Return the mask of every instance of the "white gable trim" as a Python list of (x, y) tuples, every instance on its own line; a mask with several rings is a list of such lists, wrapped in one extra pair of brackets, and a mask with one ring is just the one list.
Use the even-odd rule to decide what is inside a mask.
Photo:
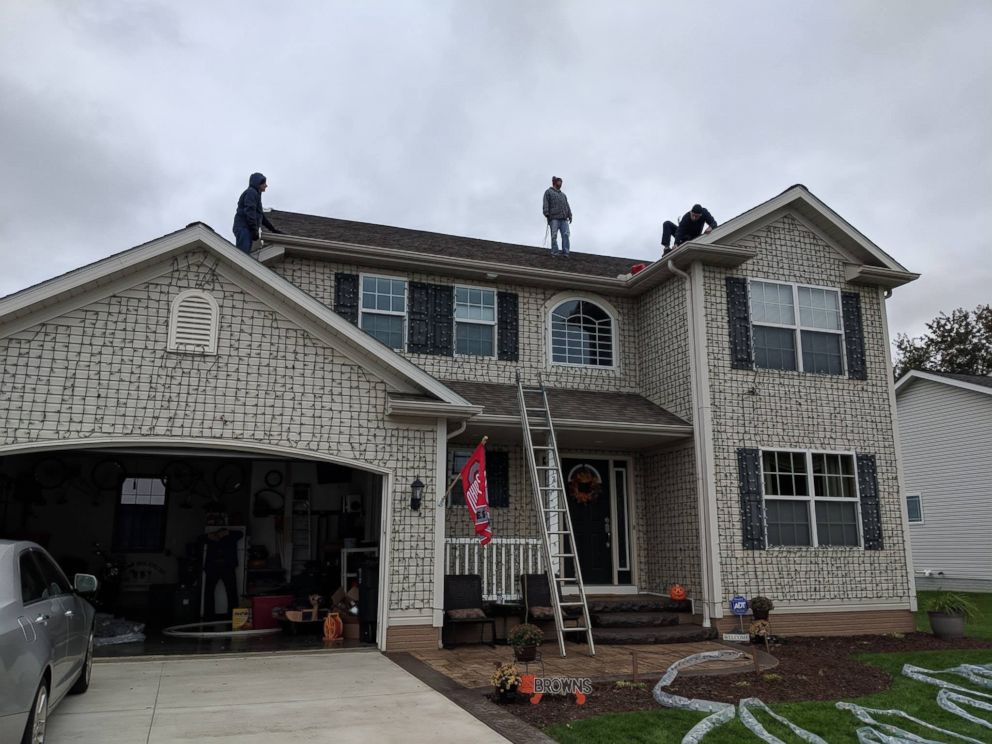
[(405, 387), (423, 390), (450, 404), (471, 407), (470, 403), (420, 368), (378, 342), (300, 289), (236, 248), (203, 223), (193, 223), (188, 227), (9, 296), (0, 300), (0, 338), (39, 321), (40, 316), (54, 317), (51, 311), (57, 308), (60, 314), (91, 301), (93, 291), (108, 297), (108, 284), (116, 287), (133, 286), (139, 276), (151, 278), (160, 274), (166, 260), (191, 250), (202, 249), (230, 265), (253, 284), (263, 289), (275, 301), (317, 321), (320, 326), (376, 362), (378, 366), (396, 381), (406, 381)]
[(909, 387), (917, 380), (924, 380), (947, 385), (958, 388), (985, 394), (992, 395), (992, 388), (979, 385), (918, 370), (912, 370), (901, 377), (895, 384), (895, 390), (897, 395), (903, 390)]
[[(751, 209), (719, 226), (709, 233), (699, 237), (691, 242), (705, 244), (727, 241), (730, 235), (749, 231), (753, 225), (782, 210), (790, 208), (805, 216), (804, 223), (834, 242), (843, 255), (848, 255), (852, 248), (866, 254), (884, 268), (910, 274), (903, 266), (842, 218), (832, 209), (801, 185), (796, 185), (775, 197)], [(816, 223), (821, 223), (818, 230)]]

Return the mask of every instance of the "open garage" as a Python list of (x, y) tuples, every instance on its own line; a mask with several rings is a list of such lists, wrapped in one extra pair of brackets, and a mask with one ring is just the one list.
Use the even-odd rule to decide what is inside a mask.
[[(50, 550), (67, 573), (93, 573), (101, 582), (94, 600), (100, 612), (127, 620), (105, 627), (105, 639), (116, 633), (122, 642), (133, 624), (143, 624), (144, 639), (101, 646), (103, 656), (322, 646), (321, 622), (287, 622), (280, 610), (309, 608), (314, 594), (327, 609), (336, 595), (342, 603), (344, 645), (377, 644), (380, 549), (383, 522), (383, 476), (330, 461), (272, 456), (269, 452), (197, 447), (105, 446), (7, 454), (0, 459), (0, 534), (36, 541)], [(215, 624), (190, 631), (229, 632), (234, 607), (252, 609), (249, 630), (282, 628), (282, 633), (202, 638), (164, 634), (165, 629), (203, 622)]]

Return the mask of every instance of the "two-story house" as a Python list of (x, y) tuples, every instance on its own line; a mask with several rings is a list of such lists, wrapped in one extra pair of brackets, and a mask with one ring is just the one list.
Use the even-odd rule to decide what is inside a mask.
[[(437, 646), (446, 573), (483, 573), (486, 594), (497, 599), (520, 592), (515, 577), (540, 563), (537, 520), (522, 440), (516, 381), (547, 386), (584, 581), (593, 593), (665, 593), (673, 583), (684, 585), (703, 626), (731, 627), (727, 601), (735, 594), (771, 596), (778, 633), (841, 633), (910, 630), (915, 599), (899, 474), (885, 300), (891, 289), (917, 278), (798, 184), (633, 274), (635, 260), (577, 253), (558, 258), (538, 248), (283, 212), (270, 214), (284, 234), (267, 234), (251, 258), (199, 223), (0, 300), (1, 413), (0, 466), (7, 504), (0, 531), (36, 535), (56, 553), (83, 560), (94, 538), (127, 556), (134, 569), (119, 600), (124, 606), (183, 582), (182, 556), (210, 516), (244, 527), (256, 553), (240, 578), (245, 595), (328, 567), (348, 585), (364, 559), (378, 558), (377, 605), (366, 601), (367, 639), (389, 649)], [(444, 498), (446, 485), (485, 435), (494, 541), (480, 549), (459, 496)]]

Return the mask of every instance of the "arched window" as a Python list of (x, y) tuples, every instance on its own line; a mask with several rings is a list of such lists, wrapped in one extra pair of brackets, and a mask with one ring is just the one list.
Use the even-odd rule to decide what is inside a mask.
[(198, 290), (187, 290), (180, 293), (172, 303), (168, 336), (168, 350), (191, 353), (216, 353), (217, 343), (219, 309), (216, 300), (208, 293)]
[(613, 319), (603, 308), (591, 301), (582, 299), (571, 299), (558, 304), (551, 313), (551, 336), (552, 358), (553, 363), (610, 367), (614, 365)]

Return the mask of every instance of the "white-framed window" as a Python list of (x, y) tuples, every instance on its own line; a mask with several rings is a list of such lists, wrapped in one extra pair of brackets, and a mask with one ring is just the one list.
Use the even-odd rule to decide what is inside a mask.
[(392, 349), (401, 350), (405, 349), (407, 301), (407, 281), (401, 278), (362, 274), (360, 280), (360, 310), (359, 327)]
[(495, 356), (496, 342), (496, 290), (456, 285), (454, 289), (455, 311), (455, 353), (459, 355), (488, 356)]
[(217, 301), (213, 296), (201, 290), (184, 290), (177, 295), (171, 306), (166, 350), (189, 353), (215, 354), (217, 347), (219, 308)]
[(762, 449), (761, 462), (766, 529), (766, 545), (771, 546), (836, 546), (861, 547), (860, 507), (855, 454), (847, 452), (820, 452), (805, 450), (770, 450)]
[(555, 364), (601, 367), (614, 367), (615, 325), (612, 314), (592, 300), (575, 298), (562, 301), (552, 309), (550, 318), (551, 360)]
[(845, 372), (843, 321), (839, 289), (752, 279), (749, 284), (753, 350), (755, 366), (764, 369), (795, 370), (814, 373), (841, 375)]
[(910, 493), (906, 494), (908, 519), (910, 523), (924, 523), (921, 495), (921, 493), (916, 493)]

